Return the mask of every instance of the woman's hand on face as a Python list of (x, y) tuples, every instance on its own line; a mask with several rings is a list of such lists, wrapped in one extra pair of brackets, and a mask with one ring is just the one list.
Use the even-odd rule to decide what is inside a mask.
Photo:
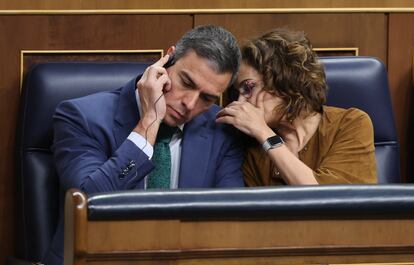
[(252, 137), (259, 138), (259, 134), (269, 129), (266, 123), (265, 118), (265, 114), (263, 106), (263, 101), (264, 93), (259, 93), (256, 106), (246, 101), (235, 101), (226, 106), (226, 107), (217, 113), (216, 117), (216, 121), (220, 123), (226, 123), (232, 125), (244, 133)]

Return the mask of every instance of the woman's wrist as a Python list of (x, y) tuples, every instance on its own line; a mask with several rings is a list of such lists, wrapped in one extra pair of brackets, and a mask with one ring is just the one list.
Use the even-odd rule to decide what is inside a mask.
[(264, 129), (259, 129), (256, 135), (256, 140), (261, 144), (263, 144), (268, 138), (276, 135), (276, 134), (271, 128), (267, 127)]

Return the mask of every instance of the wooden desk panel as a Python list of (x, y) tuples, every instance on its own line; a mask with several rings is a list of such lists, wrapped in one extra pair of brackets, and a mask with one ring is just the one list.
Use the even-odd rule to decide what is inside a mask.
[(318, 220), (316, 216), (314, 220), (229, 220), (225, 221), (191, 220), (169, 220), (87, 221), (87, 213), (86, 197), (77, 193), (67, 195), (66, 202), (65, 237), (65, 265), (76, 264), (207, 264), (227, 265), (232, 264), (244, 265), (289, 264), (371, 263), (414, 262), (414, 219), (399, 219)]

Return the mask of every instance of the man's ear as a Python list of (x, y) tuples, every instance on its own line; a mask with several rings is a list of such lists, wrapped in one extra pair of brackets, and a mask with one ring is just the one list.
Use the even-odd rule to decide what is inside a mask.
[(174, 54), (176, 49), (176, 48), (173, 44), (173, 46), (170, 46), (167, 51), (167, 54), (171, 55), (170, 56)]
[(163, 67), (167, 69), (168, 68), (172, 66), (173, 64), (174, 66), (175, 60), (175, 46), (171, 46), (167, 51), (167, 53), (169, 56), (169, 58), (167, 62)]

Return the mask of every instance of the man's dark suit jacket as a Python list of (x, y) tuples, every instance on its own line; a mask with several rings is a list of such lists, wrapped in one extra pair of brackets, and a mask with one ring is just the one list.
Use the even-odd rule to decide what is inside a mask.
[[(142, 189), (144, 185), (144, 177), (155, 167), (144, 152), (131, 141), (127, 137), (139, 121), (139, 113), (135, 95), (136, 79), (133, 79), (122, 88), (107, 92), (103, 92), (80, 98), (65, 101), (58, 105), (54, 118), (54, 156), (61, 186), (64, 191), (70, 188), (79, 188), (88, 194), (102, 192), (136, 189)], [(183, 133), (179, 177), (179, 188), (239, 187), (244, 186), (241, 168), (243, 157), (242, 149), (236, 142), (233, 128), (226, 125), (215, 123), (215, 116), (220, 107), (214, 105), (207, 111), (199, 115), (185, 125)], [(61, 210), (61, 219), (50, 250), (44, 261), (46, 265), (63, 263), (63, 210)]]

